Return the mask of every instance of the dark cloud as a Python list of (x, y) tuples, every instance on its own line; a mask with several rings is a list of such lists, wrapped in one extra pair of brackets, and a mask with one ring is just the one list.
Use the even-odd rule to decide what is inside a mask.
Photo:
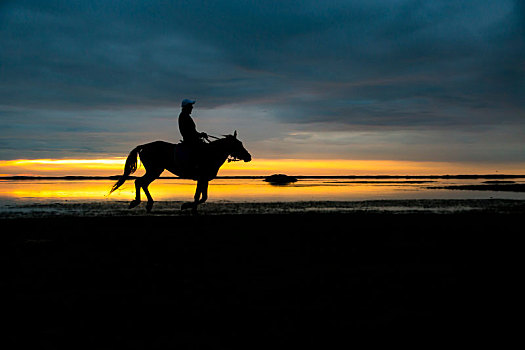
[[(307, 130), (395, 130), (421, 128), (466, 129), (473, 124), (486, 126), (504, 124), (523, 128), (525, 101), (525, 6), (518, 0), (444, 2), (375, 0), (367, 1), (182, 1), (35, 1), (3, 1), (0, 5), (0, 103), (3, 108), (2, 134), (13, 124), (18, 125), (8, 144), (16, 143), (16, 134), (36, 125), (71, 125), (73, 132), (111, 132), (89, 129), (100, 128), (94, 121), (87, 125), (73, 115), (79, 111), (108, 111), (104, 116), (119, 125), (129, 110), (177, 107), (182, 97), (198, 98), (200, 108), (215, 109), (233, 105), (267, 108), (276, 119), (276, 134), (282, 122)], [(30, 110), (23, 125), (13, 122), (7, 112), (9, 108)], [(48, 118), (55, 111), (65, 111), (60, 122)], [(127, 122), (140, 124), (140, 118), (129, 117)]]

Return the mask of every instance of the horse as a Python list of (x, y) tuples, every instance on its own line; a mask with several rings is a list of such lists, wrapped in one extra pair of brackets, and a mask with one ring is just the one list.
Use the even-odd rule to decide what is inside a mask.
[(191, 208), (193, 213), (197, 212), (198, 205), (206, 202), (208, 195), (208, 183), (216, 177), (219, 170), (226, 160), (231, 161), (243, 160), (245, 162), (251, 162), (251, 155), (244, 147), (241, 141), (237, 139), (237, 131), (232, 135), (227, 135), (223, 137), (202, 145), (203, 150), (199, 159), (189, 159), (193, 156), (184, 143), (175, 144), (163, 141), (156, 141), (135, 147), (129, 154), (126, 160), (123, 173), (112, 187), (109, 193), (110, 194), (122, 186), (129, 176), (137, 170), (137, 157), (138, 155), (146, 171), (144, 175), (135, 180), (136, 198), (129, 203), (129, 210), (141, 203), (140, 191), (141, 187), (148, 198), (146, 209), (148, 213), (152, 210), (154, 201), (147, 187), (166, 170), (180, 177), (197, 181), (196, 191), (193, 202), (182, 203), (181, 210)]

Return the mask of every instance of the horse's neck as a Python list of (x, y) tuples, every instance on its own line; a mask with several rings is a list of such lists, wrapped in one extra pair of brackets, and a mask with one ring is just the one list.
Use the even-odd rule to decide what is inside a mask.
[(210, 148), (211, 149), (213, 153), (217, 154), (217, 156), (224, 157), (224, 160), (226, 160), (230, 153), (230, 151), (228, 147), (228, 144), (226, 139), (218, 139), (220, 140), (213, 141), (209, 144)]
[(214, 141), (210, 142), (209, 147), (210, 145), (210, 153), (212, 153), (214, 158), (217, 162), (219, 166), (220, 167), (226, 160), (230, 154), (230, 151), (228, 147), (227, 140), (225, 139), (221, 139)]

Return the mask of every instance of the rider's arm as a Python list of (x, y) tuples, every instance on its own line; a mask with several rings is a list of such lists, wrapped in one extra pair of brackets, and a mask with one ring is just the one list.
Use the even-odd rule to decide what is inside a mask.
[(179, 118), (179, 127), (181, 134), (185, 140), (189, 140), (201, 137), (199, 132), (196, 129), (195, 123), (194, 122), (192, 118), (188, 115), (183, 115), (181, 114)]

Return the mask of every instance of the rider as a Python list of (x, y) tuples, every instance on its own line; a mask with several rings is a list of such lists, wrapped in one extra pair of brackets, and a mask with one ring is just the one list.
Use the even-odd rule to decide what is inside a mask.
[(180, 132), (183, 138), (183, 143), (188, 146), (190, 157), (193, 161), (194, 165), (198, 165), (196, 160), (201, 157), (205, 144), (203, 139), (207, 139), (208, 135), (204, 132), (197, 132), (195, 123), (190, 115), (192, 111), (194, 105), (196, 101), (187, 99), (184, 99), (181, 104), (182, 110), (180, 114), (178, 119), (179, 127)]

